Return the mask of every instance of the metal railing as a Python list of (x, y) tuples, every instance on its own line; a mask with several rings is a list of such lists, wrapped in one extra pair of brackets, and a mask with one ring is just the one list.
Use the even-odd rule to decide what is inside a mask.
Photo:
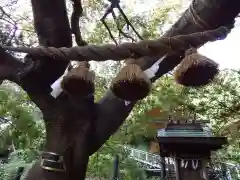
[(129, 150), (129, 157), (139, 162), (144, 163), (158, 169), (161, 168), (161, 157), (159, 155), (153, 154), (148, 152), (133, 148), (126, 146), (124, 146), (124, 150), (125, 148), (128, 152)]
[[(129, 151), (129, 157), (137, 161), (148, 165), (156, 169), (161, 169), (162, 167), (161, 163), (162, 159), (160, 155), (155, 154), (151, 153), (141, 150), (129, 147), (130, 146), (124, 146), (124, 150), (125, 149)], [(173, 165), (174, 163), (173, 159), (171, 158), (165, 158), (167, 166), (168, 165)]]
[[(161, 160), (162, 160), (160, 155), (154, 154), (141, 150), (133, 148), (128, 146), (124, 146), (125, 150), (129, 151), (129, 157), (141, 163), (146, 164), (147, 170), (151, 170), (156, 171), (154, 170), (161, 171), (162, 169)], [(227, 163), (221, 162), (217, 161), (219, 162), (214, 162), (214, 166), (209, 168), (213, 171), (211, 172), (218, 175), (217, 176), (225, 177), (225, 179), (229, 180), (233, 180), (240, 179), (240, 167), (239, 163), (238, 165)], [(165, 158), (166, 168), (167, 172), (167, 176), (174, 176), (175, 171), (174, 170), (174, 159), (172, 158)]]

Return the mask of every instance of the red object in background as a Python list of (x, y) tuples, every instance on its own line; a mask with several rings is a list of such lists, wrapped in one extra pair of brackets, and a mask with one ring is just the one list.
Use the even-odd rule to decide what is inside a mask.
[(157, 108), (154, 108), (147, 112), (146, 114), (150, 116), (156, 117), (160, 116), (162, 112), (161, 109), (156, 107)]

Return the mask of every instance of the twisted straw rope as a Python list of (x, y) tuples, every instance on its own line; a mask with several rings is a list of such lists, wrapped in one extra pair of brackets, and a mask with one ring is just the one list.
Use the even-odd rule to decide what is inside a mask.
[(2, 47), (6, 50), (27, 53), (34, 56), (41, 57), (49, 57), (62, 60), (69, 61), (73, 59), (80, 61), (91, 61), (89, 60), (101, 61), (110, 60), (108, 59), (119, 61), (128, 58), (139, 58), (143, 56), (162, 56), (170, 52), (186, 50), (192, 47), (196, 47), (204, 44), (209, 41), (213, 41), (224, 38), (228, 35), (229, 29), (225, 27), (219, 27), (218, 29), (201, 32), (194, 33), (187, 35), (180, 35), (172, 37), (163, 37), (156, 40), (144, 40), (137, 43), (124, 43), (117, 46), (110, 44), (98, 46), (94, 45), (88, 45), (83, 47), (79, 46), (74, 47), (70, 48), (63, 47), (59, 48), (51, 47), (42, 47), (42, 46), (34, 48), (20, 47)]

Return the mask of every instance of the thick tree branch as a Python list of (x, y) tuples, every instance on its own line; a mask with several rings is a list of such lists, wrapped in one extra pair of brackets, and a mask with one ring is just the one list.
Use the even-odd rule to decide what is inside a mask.
[(71, 18), (71, 23), (72, 33), (74, 34), (75, 38), (75, 40), (78, 46), (83, 46), (87, 44), (83, 39), (81, 33), (79, 25), (79, 21), (81, 16), (82, 16), (83, 10), (81, 2), (81, 0), (72, 0), (73, 4), (73, 10)]
[(0, 48), (0, 79), (1, 83), (4, 80), (9, 80), (16, 83), (25, 89), (28, 93), (28, 94), (31, 98), (40, 108), (41, 109), (47, 108), (51, 106), (51, 102), (50, 104), (48, 99), (48, 101), (46, 101), (46, 94), (42, 93), (44, 94), (37, 93), (34, 91), (34, 87), (36, 89), (41, 88), (36, 84), (32, 84), (32, 86), (24, 86), (31, 82), (25, 81), (28, 79), (29, 75), (34, 68), (35, 64), (34, 62), (30, 60), (25, 60), (27, 61), (23, 62), (9, 54), (4, 49)]
[[(95, 141), (91, 144), (89, 153), (90, 155), (97, 151), (97, 149), (101, 147), (110, 137), (122, 124), (126, 118), (127, 118), (135, 104), (135, 102), (130, 103), (126, 107), (126, 102), (118, 98), (109, 90), (103, 98), (98, 102), (97, 107), (97, 112), (98, 116), (97, 120), (94, 125), (95, 130), (93, 132), (92, 138)], [(107, 124), (107, 123), (111, 123), (112, 124)]]
[(0, 81), (7, 80), (13, 81), (16, 82), (19, 80), (19, 75), (24, 71), (25, 65), (24, 63), (19, 60), (15, 58), (11, 55), (6, 52), (5, 51), (4, 49), (0, 48)]
[[(197, 32), (216, 28), (220, 26), (227, 26), (231, 27), (234, 21), (234, 18), (239, 14), (240, 10), (239, 1), (237, 0), (228, 1), (224, 0), (194, 0), (191, 6), (186, 10), (182, 16), (164, 36), (172, 36), (180, 34), (188, 34), (193, 32)], [(98, 111), (99, 115), (95, 127), (96, 128), (95, 135), (95, 140), (93, 145), (92, 143), (92, 148), (91, 153), (95, 152), (99, 148), (100, 148), (105, 141), (115, 132), (128, 116), (134, 106), (135, 102), (132, 103), (126, 106), (124, 101), (117, 98), (109, 91), (100, 101), (98, 105)], [(160, 63), (158, 71), (153, 79), (153, 81), (157, 79), (166, 73), (174, 68), (180, 62), (184, 52), (180, 52), (175, 54), (170, 55), (166, 58)], [(160, 58), (158, 57), (145, 57), (138, 61), (143, 70), (148, 68)]]

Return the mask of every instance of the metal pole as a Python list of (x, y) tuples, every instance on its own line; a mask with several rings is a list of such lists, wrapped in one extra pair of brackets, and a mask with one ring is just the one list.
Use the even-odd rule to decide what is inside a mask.
[(115, 156), (114, 165), (114, 171), (113, 180), (118, 180), (119, 178), (119, 156), (117, 155)]
[(19, 167), (17, 173), (17, 174), (14, 180), (20, 180), (24, 170), (24, 167)]
[(161, 163), (162, 169), (161, 178), (162, 180), (166, 179), (166, 166), (165, 157), (161, 157)]

